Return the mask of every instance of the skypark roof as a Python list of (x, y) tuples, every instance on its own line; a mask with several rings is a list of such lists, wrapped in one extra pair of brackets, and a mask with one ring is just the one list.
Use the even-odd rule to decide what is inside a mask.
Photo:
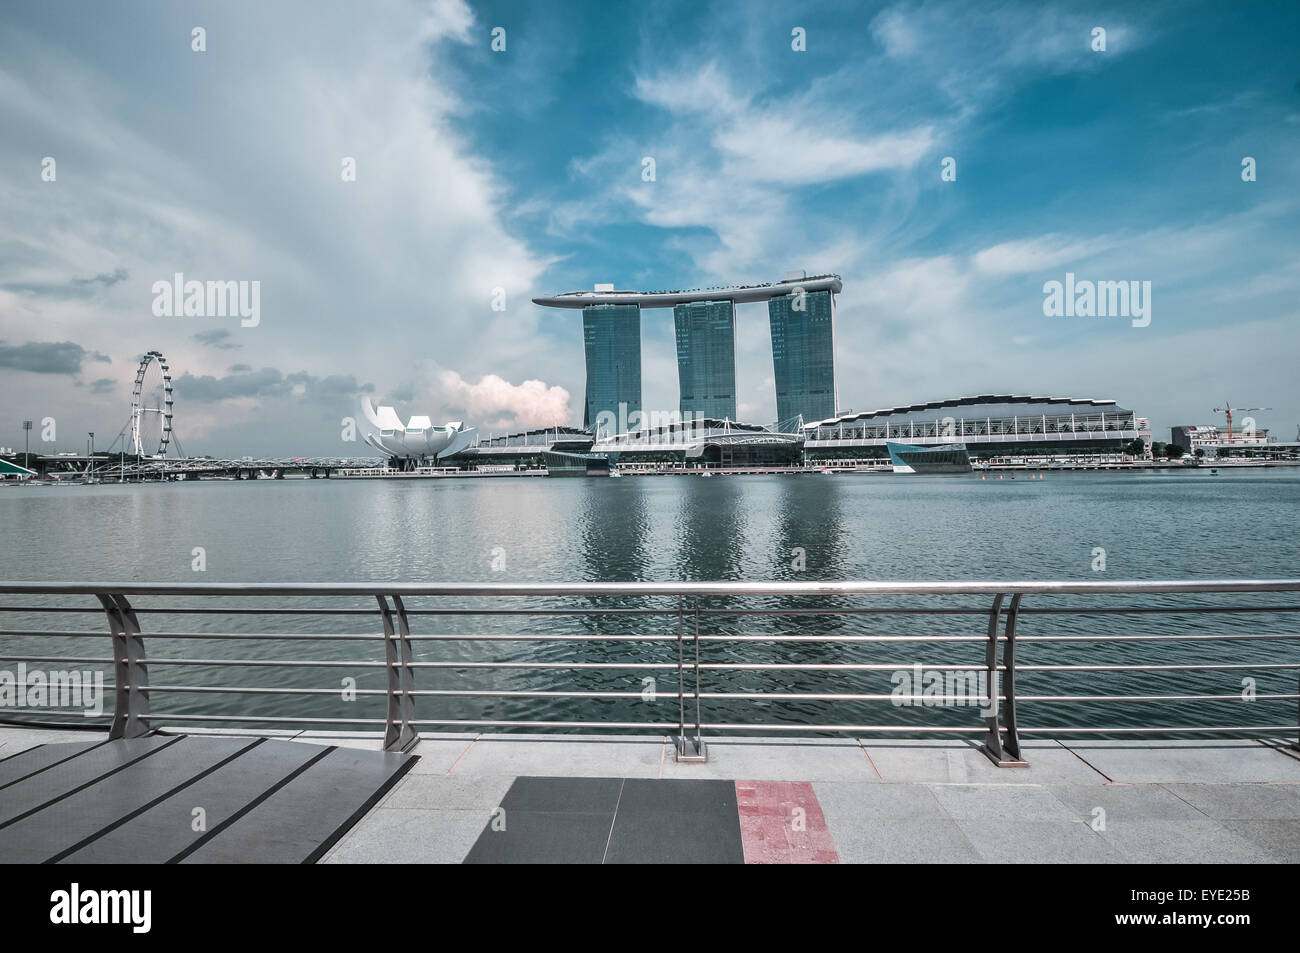
[(839, 275), (829, 274), (771, 283), (670, 291), (576, 291), (534, 298), (533, 303), (547, 307), (579, 309), (593, 305), (637, 305), (642, 308), (669, 308), (681, 303), (728, 300), (738, 303), (758, 302), (791, 294), (800, 289), (809, 292), (828, 290), (838, 294), (842, 289), (842, 281)]

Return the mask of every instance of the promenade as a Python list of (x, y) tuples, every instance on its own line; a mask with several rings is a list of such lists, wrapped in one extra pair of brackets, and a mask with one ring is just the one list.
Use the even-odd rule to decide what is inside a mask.
[[(298, 858), (327, 863), (600, 862), (899, 863), (1292, 863), (1300, 861), (1300, 755), (1285, 740), (1029, 741), (1022, 746), (1028, 768), (997, 768), (969, 741), (711, 738), (708, 763), (677, 763), (668, 738), (424, 733), (409, 757), (381, 753), (379, 738), (346, 733), (197, 731), (165, 728), (147, 738), (109, 744), (163, 744), (179, 762), (182, 742), (197, 756), (211, 745), (265, 743), (257, 750), (320, 765), (339, 764), (352, 788), (298, 784), (303, 803), (291, 802), (294, 785), (262, 779), (277, 794), (281, 812), (268, 812), (263, 792), (236, 818), (209, 807), (206, 826), (221, 832), (185, 849), (187, 862), (273, 860), (276, 822), (289, 833), (327, 804), (335, 812), (308, 834), (318, 840)], [(50, 777), (44, 770), (49, 800), (0, 816), (0, 861), (23, 860), (6, 850), (7, 837), (68, 814), (68, 797), (103, 805), (96, 792), (111, 786), (119, 798), (129, 795), (133, 782), (127, 769), (50, 792)], [(0, 727), (0, 771), (43, 746), (105, 743), (106, 733)], [(124, 817), (147, 831), (150, 814), (166, 806), (165, 796), (141, 787), (136, 805), (120, 803), (108, 834), (121, 829)], [(94, 862), (95, 832), (79, 835), (83, 854), (63, 859)], [(0, 811), (17, 788), (0, 777)], [(221, 773), (208, 766), (205, 778), (214, 797)]]

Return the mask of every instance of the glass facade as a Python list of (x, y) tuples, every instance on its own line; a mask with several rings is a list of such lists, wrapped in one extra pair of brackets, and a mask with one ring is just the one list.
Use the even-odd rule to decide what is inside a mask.
[(834, 304), (830, 290), (772, 298), (768, 303), (775, 379), (778, 428), (789, 432), (797, 426), (796, 418), (801, 414), (805, 424), (832, 418), (836, 411), (836, 394), (833, 320)]
[(682, 414), (695, 413), (709, 418), (734, 420), (736, 416), (735, 363), (735, 309), (732, 300), (681, 303), (674, 307), (674, 314), (680, 393), (680, 410)]
[[(615, 420), (624, 420), (641, 410), (641, 363), (640, 310), (637, 305), (594, 305), (583, 308), (584, 339), (586, 362), (586, 390), (584, 414), (584, 428), (595, 427), (599, 415), (604, 411), (613, 414)], [(620, 404), (627, 406), (620, 416)]]

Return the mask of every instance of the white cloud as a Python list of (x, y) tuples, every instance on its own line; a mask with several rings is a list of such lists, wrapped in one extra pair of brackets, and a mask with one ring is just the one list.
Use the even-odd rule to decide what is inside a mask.
[(454, 407), (464, 408), (471, 425), (501, 429), (532, 429), (569, 424), (571, 419), (570, 394), (564, 387), (550, 386), (539, 380), (527, 380), (515, 385), (494, 374), (486, 375), (475, 383), (470, 383), (453, 370), (444, 369), (437, 373), (433, 385), (435, 398), (443, 408)]
[(1006, 275), (1040, 271), (1079, 263), (1113, 247), (1114, 241), (1105, 237), (1082, 239), (1056, 234), (1050, 234), (1001, 243), (979, 251), (972, 258), (973, 265), (980, 271), (995, 275)]
[[(70, 340), (113, 356), (122, 369), (140, 351), (156, 347), (167, 354), (176, 374), (221, 375), (229, 355), (196, 345), (193, 334), (223, 327), (218, 319), (154, 319), (149, 308), (151, 283), (181, 270), (190, 278), (261, 281), (261, 326), (230, 329), (248, 363), (316, 375), (351, 374), (382, 389), (412, 375), (429, 352), (473, 381), (490, 374), (521, 379), (559, 358), (527, 298), (547, 263), (507, 227), (509, 188), (456, 131), (453, 120), (466, 108), (436, 56), (441, 46), (473, 39), (474, 16), (462, 0), (367, 9), (344, 6), (314, 18), (286, 5), (215, 9), (207, 23), (209, 52), (197, 55), (175, 40), (174, 18), (137, 10), (127, 49), (69, 57), (51, 35), (31, 36), (0, 59), (0, 162), (22, 168), (49, 150), (59, 159), (57, 182), (9, 181), (0, 208), (0, 285), (58, 284), (125, 266), (131, 277), (89, 300), (19, 292), (0, 294), (0, 322), (16, 344), (27, 326), (32, 340)], [(107, 430), (129, 407), (91, 407), (72, 390), (48, 389), (42, 399), (77, 428)], [(201, 421), (181, 392), (176, 393), (178, 431), (242, 441), (235, 428), (218, 435), (221, 414)], [(265, 425), (299, 447), (304, 436), (288, 419), (271, 419)], [(12, 377), (0, 382), (0, 401), (15, 407), (22, 384)], [(356, 158), (357, 181), (344, 183), (339, 172), (344, 155)], [(491, 309), (496, 287), (506, 290), (506, 311)], [(147, 84), (149, 111), (133, 108)], [(164, 87), (150, 81), (155, 72), (173, 77)], [(319, 439), (337, 442), (332, 423)], [(122, 68), (122, 57), (145, 65)]]
[(877, 171), (911, 167), (935, 147), (934, 127), (926, 126), (904, 132), (857, 138), (847, 135), (828, 135), (815, 124), (786, 115), (765, 114), (739, 120), (717, 135), (714, 143), (727, 157), (729, 174), (739, 173), (756, 182), (795, 185), (830, 182), (840, 179)]

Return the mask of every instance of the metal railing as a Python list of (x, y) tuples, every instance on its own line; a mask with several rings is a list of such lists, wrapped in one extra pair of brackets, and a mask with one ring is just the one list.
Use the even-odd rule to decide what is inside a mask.
[[(1300, 579), (1130, 582), (839, 582), (502, 584), (197, 584), (0, 583), (0, 720), (68, 724), (85, 711), (50, 706), (70, 676), (41, 670), (5, 684), (4, 664), (93, 665), (112, 670), (111, 738), (139, 737), (161, 723), (379, 729), (389, 751), (411, 748), (421, 729), (587, 730), (672, 732), (679, 760), (705, 760), (705, 733), (975, 734), (994, 763), (1024, 765), (1021, 735), (1074, 736), (1230, 735), (1289, 739), (1298, 733), (1296, 675)], [(1021, 707), (1118, 706), (1126, 723), (1022, 724)], [(87, 615), (107, 619), (111, 656), (77, 654), (103, 639), (103, 629), (55, 627), (62, 618)], [(1220, 709), (1245, 703), (1286, 712), (1261, 724), (1220, 717)], [(612, 705), (643, 707), (670, 699), (674, 718), (654, 720), (609, 714)], [(197, 656), (189, 647), (206, 641), (254, 647), (252, 657)], [(330, 658), (270, 657), (268, 645), (304, 643)], [(371, 717), (342, 714), (336, 704), (361, 700), (384, 706)], [(150, 670), (202, 672), (179, 684), (151, 680)], [(1138, 714), (1151, 704), (1184, 720), (1155, 725)], [(877, 657), (900, 647), (920, 647), (926, 660)], [(377, 631), (334, 631), (357, 618), (379, 620)], [(1093, 683), (1109, 677), (1138, 690), (1096, 692)], [(311, 673), (348, 673), (337, 687), (313, 683)], [(1056, 690), (1024, 693), (1017, 684), (1051, 679)], [(423, 706), (479, 707), (416, 718)], [(853, 716), (882, 703), (888, 716), (869, 722)], [(875, 691), (854, 682), (888, 677), (891, 691)], [(242, 707), (212, 710), (212, 696), (234, 697)], [(338, 646), (358, 643), (383, 657), (361, 657)], [(190, 702), (155, 711), (154, 700), (179, 696)], [(247, 703), (274, 700), (274, 711), (247, 713)], [(438, 622), (438, 632), (412, 632), (413, 620)], [(227, 671), (245, 670), (253, 684), (230, 684)], [(279, 631), (254, 631), (265, 618), (282, 620)], [(1028, 618), (1057, 628), (1024, 633)], [(1161, 659), (1136, 658), (1139, 648), (1157, 648)], [(160, 619), (158, 630), (146, 633), (140, 617)], [(823, 718), (822, 711), (847, 708), (850, 717)], [(171, 631), (167, 619), (191, 620), (183, 631)], [(937, 621), (937, 631), (897, 631)], [(55, 643), (72, 644), (73, 654), (56, 654)], [(668, 693), (658, 690), (661, 676), (676, 684)], [(1042, 661), (1017, 657), (1029, 649), (1043, 655)]]

